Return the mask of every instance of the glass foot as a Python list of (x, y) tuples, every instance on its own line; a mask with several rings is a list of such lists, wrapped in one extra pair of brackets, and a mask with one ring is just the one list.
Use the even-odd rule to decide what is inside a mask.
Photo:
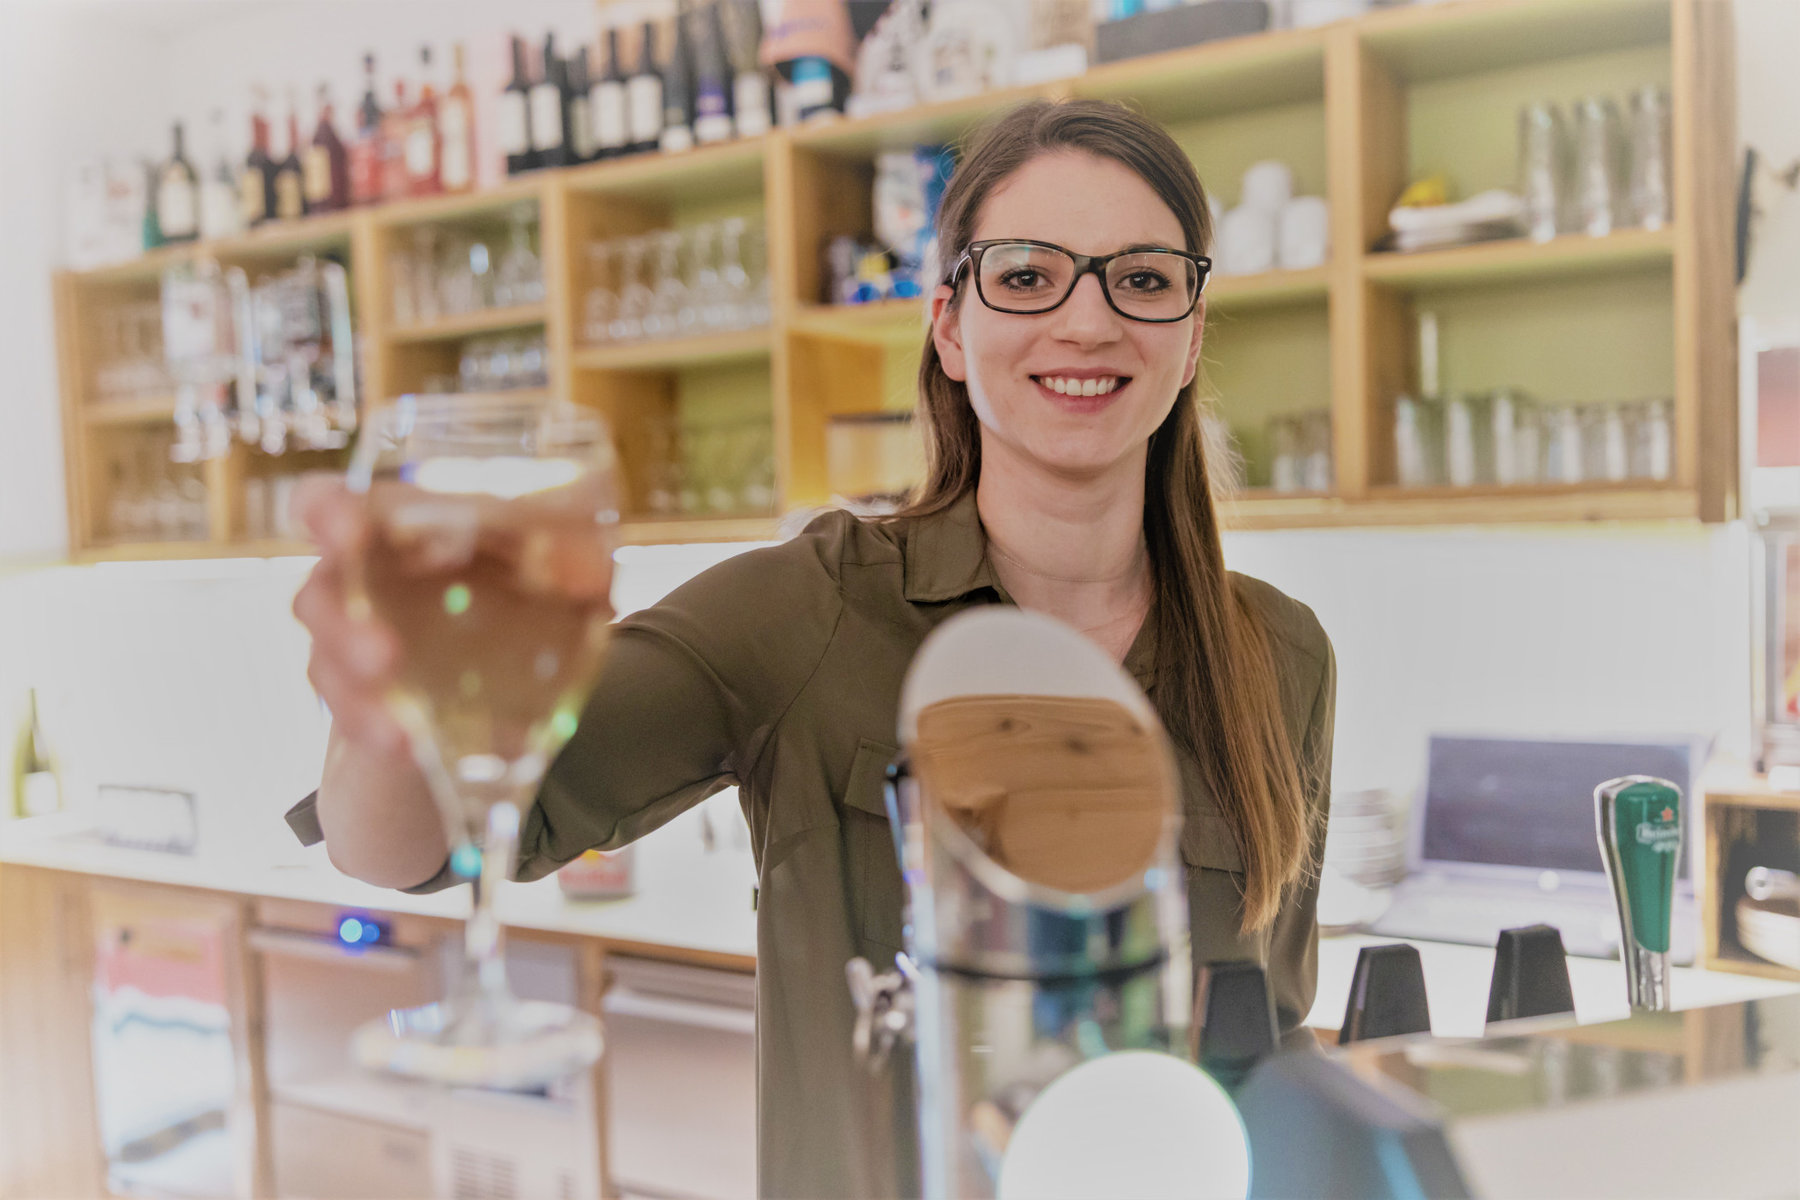
[(464, 1006), (449, 1000), (389, 1013), (357, 1029), (351, 1049), (358, 1065), (409, 1078), (446, 1085), (520, 1091), (537, 1090), (587, 1069), (599, 1059), (603, 1045), (600, 1024), (593, 1016), (569, 1006), (549, 1002), (513, 1000), (503, 1005), (481, 1004)]

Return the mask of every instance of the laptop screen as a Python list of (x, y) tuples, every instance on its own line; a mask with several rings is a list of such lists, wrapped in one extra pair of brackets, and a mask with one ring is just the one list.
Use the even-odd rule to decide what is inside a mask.
[[(1604, 873), (1596, 833), (1593, 791), (1603, 781), (1630, 774), (1654, 775), (1674, 783), (1682, 791), (1684, 841), (1699, 836), (1689, 820), (1692, 749), (1687, 743), (1547, 742), (1432, 736), (1430, 746), (1421, 843), (1422, 860)], [(1688, 856), (1685, 845), (1678, 871), (1686, 877)]]

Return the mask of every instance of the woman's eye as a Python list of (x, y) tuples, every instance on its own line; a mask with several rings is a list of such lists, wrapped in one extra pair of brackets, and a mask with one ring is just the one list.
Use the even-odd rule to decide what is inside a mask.
[(1140, 269), (1124, 275), (1119, 285), (1123, 290), (1139, 294), (1147, 294), (1167, 290), (1171, 285), (1167, 277), (1160, 273), (1152, 270)]
[(1002, 286), (1015, 291), (1030, 291), (1039, 290), (1045, 286), (1046, 280), (1040, 271), (1028, 268), (1020, 268), (1005, 272), (1000, 279)]

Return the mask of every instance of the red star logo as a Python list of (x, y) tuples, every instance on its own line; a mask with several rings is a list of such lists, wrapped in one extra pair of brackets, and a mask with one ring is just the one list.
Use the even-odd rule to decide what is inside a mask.
[(1674, 819), (1674, 813), (1672, 808), (1666, 807), (1661, 814), (1661, 819), (1666, 822)]

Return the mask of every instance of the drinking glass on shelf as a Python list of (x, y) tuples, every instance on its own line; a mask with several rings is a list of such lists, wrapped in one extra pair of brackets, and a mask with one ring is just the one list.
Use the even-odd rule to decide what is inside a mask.
[(1441, 402), (1429, 397), (1417, 397), (1403, 394), (1395, 398), (1394, 426), (1396, 467), (1396, 483), (1406, 487), (1425, 487), (1442, 483), (1444, 478), (1444, 408)]
[(1541, 476), (1547, 483), (1579, 483), (1584, 477), (1583, 434), (1579, 411), (1573, 405), (1554, 405), (1543, 409), (1540, 415), (1543, 461)]
[(1297, 419), (1300, 426), (1300, 485), (1302, 490), (1317, 492), (1329, 492), (1333, 485), (1332, 429), (1329, 410), (1306, 413)]
[(1637, 225), (1652, 230), (1663, 228), (1671, 221), (1671, 199), (1669, 173), (1670, 115), (1668, 94), (1658, 86), (1651, 84), (1633, 90), (1629, 100), (1629, 203), (1632, 218)]
[(1671, 477), (1673, 461), (1673, 403), (1671, 399), (1662, 398), (1641, 401), (1627, 406), (1626, 422), (1629, 436), (1628, 473), (1631, 478), (1666, 480)]
[(1606, 236), (1625, 222), (1621, 220), (1624, 147), (1617, 104), (1608, 96), (1590, 96), (1579, 102), (1576, 120), (1576, 202), (1580, 229), (1591, 236)]
[(438, 264), (438, 233), (434, 226), (424, 225), (413, 230), (413, 246), (412, 265), (414, 273), (413, 298), (416, 319), (424, 323), (437, 319), (441, 312)]
[(1527, 234), (1532, 240), (1541, 242), (1553, 239), (1567, 224), (1564, 214), (1568, 169), (1568, 132), (1561, 108), (1551, 101), (1530, 104), (1521, 110), (1519, 118), (1519, 185)]
[(539, 303), (545, 298), (541, 259), (531, 244), (531, 226), (534, 210), (530, 203), (514, 206), (509, 216), (509, 242), (497, 268), (494, 289), (496, 306), (507, 307)]
[(1466, 487), (1492, 483), (1495, 477), (1494, 430), (1491, 414), (1491, 396), (1474, 393), (1457, 393), (1445, 402), (1445, 477), (1451, 486)]
[(419, 320), (415, 289), (417, 285), (411, 253), (403, 249), (397, 248), (389, 251), (387, 258), (389, 277), (391, 281), (390, 303), (394, 322), (403, 326), (415, 323)]
[(611, 321), (618, 307), (618, 295), (615, 289), (615, 265), (619, 252), (618, 243), (614, 241), (596, 241), (588, 246), (589, 274), (589, 287), (583, 303), (583, 339), (591, 344), (609, 341)]
[(1537, 482), (1541, 470), (1541, 425), (1536, 406), (1531, 399), (1515, 389), (1503, 388), (1492, 393), (1489, 405), (1493, 430), (1494, 482), (1508, 486)]
[(719, 228), (717, 222), (707, 222), (688, 230), (687, 276), (688, 302), (682, 312), (683, 333), (695, 333), (726, 328), (729, 324), (728, 299), (724, 292), (718, 266)]
[(1270, 486), (1276, 492), (1292, 492), (1301, 490), (1303, 473), (1302, 430), (1298, 421), (1291, 416), (1277, 416), (1269, 419), (1267, 428), (1270, 451)]
[(483, 307), (476, 297), (476, 280), (471, 265), (471, 238), (458, 234), (445, 238), (440, 257), (437, 280), (440, 308), (447, 314), (456, 315), (468, 313)]
[(645, 318), (654, 303), (654, 294), (645, 280), (645, 272), (651, 245), (646, 234), (623, 239), (620, 249), (619, 301), (609, 326), (612, 342), (629, 342), (645, 337)]
[(605, 430), (593, 415), (572, 408), (491, 397), (417, 396), (374, 415), (358, 441), (347, 480), (362, 495), (370, 531), (365, 552), (350, 568), (353, 594), (396, 633), (400, 647), (397, 681), (386, 702), (406, 730), (437, 805), (452, 852), (451, 866), (474, 890), (461, 970), (442, 1000), (373, 1020), (353, 1034), (353, 1055), (362, 1065), (441, 1084), (519, 1090), (538, 1088), (591, 1066), (601, 1051), (597, 1020), (568, 1005), (519, 1000), (507, 984), (495, 892), (514, 867), (520, 821), (550, 758), (574, 730), (581, 703), (597, 672), (608, 634), (611, 531), (616, 519), (613, 452)]
[(1583, 478), (1588, 481), (1622, 481), (1628, 477), (1629, 460), (1623, 405), (1611, 403), (1591, 403), (1579, 406), (1582, 448)]
[(653, 297), (650, 307), (644, 318), (644, 333), (647, 338), (656, 339), (678, 336), (680, 313), (687, 301), (687, 289), (682, 279), (681, 262), (682, 235), (675, 231), (662, 231), (651, 235), (652, 259), (651, 289)]

